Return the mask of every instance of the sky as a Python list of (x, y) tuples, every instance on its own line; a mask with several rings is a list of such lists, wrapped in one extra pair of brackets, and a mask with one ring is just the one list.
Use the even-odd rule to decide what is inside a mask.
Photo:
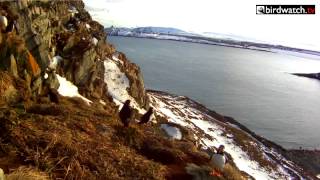
[[(95, 20), (107, 27), (112, 25), (120, 27), (136, 27), (147, 26), (170, 27), (178, 28), (187, 31), (199, 33), (205, 32), (209, 32), (240, 36), (246, 38), (277, 44), (320, 51), (320, 9), (320, 0), (220, 0), (84, 0), (87, 9)], [(316, 5), (316, 15), (256, 15), (256, 4), (309, 4)]]

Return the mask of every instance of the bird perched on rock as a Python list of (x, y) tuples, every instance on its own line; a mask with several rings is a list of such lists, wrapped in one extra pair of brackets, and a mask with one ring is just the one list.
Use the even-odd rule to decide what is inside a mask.
[(146, 124), (151, 118), (152, 113), (153, 115), (153, 109), (151, 106), (148, 111), (142, 116), (140, 121), (139, 124)]
[(128, 127), (130, 122), (130, 118), (132, 113), (132, 110), (130, 106), (130, 100), (126, 100), (122, 108), (119, 113), (119, 118), (120, 116), (121, 121), (125, 127)]

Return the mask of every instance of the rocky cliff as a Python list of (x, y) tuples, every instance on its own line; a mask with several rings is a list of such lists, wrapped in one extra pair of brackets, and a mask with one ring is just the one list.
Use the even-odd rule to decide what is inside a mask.
[[(103, 26), (92, 20), (89, 14), (84, 9), (84, 3), (81, 1), (35, 1), (21, 0), (16, 3), (8, 1), (1, 2), (1, 8), (3, 13), (9, 21), (15, 22), (16, 25), (15, 32), (1, 34), (2, 40), (0, 53), (1, 61), (0, 69), (11, 73), (7, 75), (16, 78), (26, 90), (24, 93), (30, 94), (30, 98), (35, 99), (41, 95), (45, 96), (48, 92), (48, 88), (59, 89), (59, 84), (56, 74), (64, 77), (75, 84), (79, 89), (80, 93), (90, 99), (109, 99), (108, 86), (104, 81), (104, 76), (108, 76), (105, 72), (104, 61), (111, 58), (116, 52), (112, 45), (107, 42)], [(127, 92), (143, 107), (147, 105), (147, 99), (139, 67), (134, 64), (129, 62), (123, 54), (119, 54), (119, 58), (124, 62), (121, 70), (128, 76), (130, 83), (130, 87)], [(7, 92), (6, 99), (13, 100), (14, 93), (12, 87), (10, 89), (11, 93)], [(19, 98), (14, 100), (19, 101)]]

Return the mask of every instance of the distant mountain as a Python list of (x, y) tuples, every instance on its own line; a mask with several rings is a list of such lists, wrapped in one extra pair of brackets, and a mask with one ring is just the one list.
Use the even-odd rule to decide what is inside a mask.
[(214, 45), (224, 46), (264, 51), (287, 54), (295, 56), (312, 58), (313, 59), (320, 59), (320, 52), (316, 51), (303, 49), (274, 44), (270, 44), (265, 42), (234, 35), (222, 34), (209, 32), (205, 32), (200, 34), (187, 32), (179, 29), (174, 28), (160, 27), (149, 27), (127, 28), (123, 28), (111, 27), (105, 29), (108, 35), (113, 36), (120, 36), (133, 37), (148, 38), (159, 39), (180, 41), (198, 43)]
[(129, 36), (141, 36), (146, 35), (144, 36), (153, 35), (169, 35), (176, 36), (174, 35), (185, 36), (200, 36), (200, 35), (187, 32), (176, 28), (164, 27), (147, 27), (129, 28), (122, 28), (124, 27), (118, 28), (114, 27), (110, 27), (105, 29), (108, 34), (111, 35), (117, 35), (122, 36), (120, 35)]

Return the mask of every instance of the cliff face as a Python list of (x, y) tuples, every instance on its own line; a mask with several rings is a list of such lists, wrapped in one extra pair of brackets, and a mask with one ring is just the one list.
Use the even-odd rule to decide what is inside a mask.
[[(9, 71), (11, 75), (20, 80), (27, 90), (25, 93), (30, 94), (30, 98), (36, 99), (40, 95), (46, 95), (49, 88), (58, 89), (59, 85), (56, 74), (64, 77), (75, 84), (79, 89), (80, 93), (90, 99), (111, 99), (108, 90), (108, 85), (104, 81), (104, 76), (109, 76), (105, 73), (104, 60), (111, 59), (113, 55), (116, 51), (113, 46), (107, 43), (103, 26), (92, 20), (89, 14), (84, 9), (84, 3), (78, 0), (72, 1), (33, 1), (23, 0), (15, 2), (1, 2), (1, 8), (3, 13), (7, 18), (9, 22), (16, 22), (16, 32), (2, 34), (0, 39), (2, 39), (0, 54), (1, 56), (0, 70)], [(122, 71), (126, 74), (130, 81), (130, 86), (127, 91), (143, 108), (147, 103), (144, 87), (139, 68), (134, 64), (130, 63), (122, 53), (119, 57), (124, 63), (118, 65)], [(44, 77), (49, 75), (49, 79)]]

